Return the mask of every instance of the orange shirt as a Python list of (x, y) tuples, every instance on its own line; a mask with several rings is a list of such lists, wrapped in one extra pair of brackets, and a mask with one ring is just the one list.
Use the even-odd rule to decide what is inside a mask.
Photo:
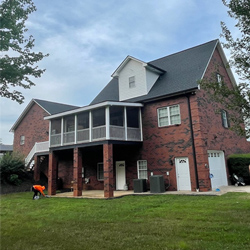
[(44, 192), (42, 191), (44, 190), (42, 186), (40, 185), (34, 185), (33, 188), (38, 191), (44, 196), (45, 196)]

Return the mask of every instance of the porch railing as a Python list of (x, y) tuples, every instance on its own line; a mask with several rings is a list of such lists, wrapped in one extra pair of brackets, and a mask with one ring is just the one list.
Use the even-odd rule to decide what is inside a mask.
[[(93, 141), (110, 140), (133, 141), (142, 141), (141, 130), (140, 128), (135, 128), (119, 126), (110, 125), (108, 131), (105, 124), (104, 126), (95, 127), (90, 130), (89, 128), (85, 129), (77, 130), (77, 132), (73, 131), (69, 132), (65, 132), (63, 133), (63, 137), (59, 134), (51, 135), (50, 146), (54, 147), (72, 144), (87, 143)], [(62, 144), (61, 142), (62, 138), (63, 138)], [(75, 138), (76, 135), (76, 140)]]

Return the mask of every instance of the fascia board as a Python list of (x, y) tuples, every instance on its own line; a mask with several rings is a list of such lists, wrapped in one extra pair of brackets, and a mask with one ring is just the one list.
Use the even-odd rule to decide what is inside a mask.
[(64, 112), (49, 116), (44, 117), (45, 120), (50, 120), (52, 119), (61, 117), (74, 114), (99, 108), (109, 106), (118, 106), (135, 107), (143, 107), (143, 104), (139, 103), (120, 102), (105, 101), (107, 102), (104, 102), (92, 105), (86, 106), (76, 109), (69, 111)]

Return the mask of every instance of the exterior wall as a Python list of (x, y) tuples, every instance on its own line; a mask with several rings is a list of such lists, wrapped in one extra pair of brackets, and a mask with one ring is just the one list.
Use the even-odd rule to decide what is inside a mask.
[[(201, 118), (200, 122), (201, 124), (201, 132), (203, 135), (203, 139), (207, 149), (224, 150), (226, 156), (233, 153), (250, 153), (250, 144), (244, 136), (239, 136), (233, 131), (229, 129), (222, 126), (221, 114), (215, 111), (223, 109), (222, 105), (214, 103), (209, 100), (208, 96), (206, 96), (205, 91), (202, 90), (197, 93), (197, 100), (200, 114)], [(224, 81), (228, 86), (232, 86), (230, 79), (227, 74), (225, 67), (224, 67), (220, 56), (217, 50), (216, 50), (209, 66), (205, 75), (208, 79), (211, 75), (211, 74), (217, 66), (219, 72), (223, 77)], [(228, 110), (229, 115), (236, 116), (236, 118), (238, 114), (234, 114)]]
[[(191, 182), (192, 189), (195, 190), (196, 184), (194, 165), (192, 145), (189, 119), (187, 101), (187, 97), (180, 97), (178, 98), (155, 102), (145, 105), (143, 111), (143, 139), (144, 137), (143, 145), (140, 156), (142, 160), (147, 160), (148, 172), (148, 179), (152, 171), (154, 175), (163, 175), (166, 183), (169, 187), (168, 190), (177, 190), (175, 160), (176, 157), (188, 157), (189, 161)], [(158, 127), (157, 110), (158, 108), (175, 105), (176, 104), (180, 104), (181, 121), (181, 125), (174, 125), (163, 127)], [(169, 172), (169, 176), (165, 175), (167, 170)]]
[[(196, 150), (198, 151), (198, 155), (206, 155), (207, 150), (223, 150), (225, 154), (225, 159), (229, 155), (235, 153), (250, 153), (250, 142), (247, 141), (245, 137), (239, 136), (233, 131), (228, 128), (224, 128), (222, 125), (221, 113), (215, 112), (224, 109), (222, 105), (212, 102), (209, 97), (204, 90), (199, 90), (196, 94), (192, 99), (192, 108), (193, 122), (197, 125), (194, 125), (195, 133), (195, 140)], [(218, 72), (223, 77), (223, 81), (230, 87), (232, 87), (232, 84), (223, 63), (219, 53), (217, 49), (216, 49), (209, 65), (205, 74), (204, 78), (210, 79), (213, 72)], [(207, 155), (198, 161), (203, 165), (208, 162)], [(233, 114), (228, 110), (229, 117), (231, 115), (236, 116), (239, 114)]]
[[(14, 133), (14, 138), (13, 149), (14, 151), (18, 151), (21, 153), (26, 157), (29, 153), (33, 147), (36, 142), (41, 142), (50, 140), (49, 139), (49, 122), (48, 120), (44, 120), (44, 117), (48, 115), (48, 113), (43, 110), (40, 106), (35, 103), (33, 105), (23, 119), (15, 130)], [(21, 136), (25, 136), (25, 141), (24, 145), (20, 145), (20, 138)]]

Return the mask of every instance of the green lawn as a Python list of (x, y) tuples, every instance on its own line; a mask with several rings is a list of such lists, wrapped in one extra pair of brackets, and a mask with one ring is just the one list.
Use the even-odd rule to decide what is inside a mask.
[(20, 193), (1, 196), (1, 249), (20, 250), (61, 249), (59, 250), (92, 249), (96, 250), (103, 249), (114, 250), (123, 249), (195, 249), (199, 250), (214, 249), (222, 250), (227, 249), (250, 249), (250, 194), (242, 193), (231, 193), (221, 196), (193, 196), (171, 195), (129, 196), (117, 199), (104, 200), (90, 199), (50, 198), (42, 198), (38, 200), (32, 200), (32, 192)]

